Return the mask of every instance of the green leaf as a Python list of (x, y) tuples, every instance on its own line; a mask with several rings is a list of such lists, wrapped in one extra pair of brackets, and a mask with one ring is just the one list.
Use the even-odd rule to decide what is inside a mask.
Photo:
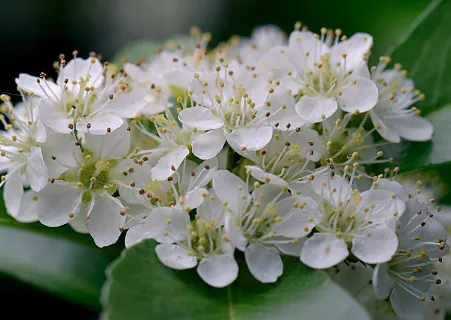
[(8, 274), (72, 301), (96, 309), (100, 308), (99, 299), (101, 287), (104, 280), (104, 273), (109, 261), (108, 257), (100, 250), (63, 239), (51, 237), (41, 234), (0, 226), (0, 272)]
[(388, 52), (387, 55), (392, 56), (393, 61), (401, 63), (403, 67), (408, 71), (410, 76), (416, 82), (416, 87), (426, 95), (426, 99), (420, 105), (425, 112), (430, 112), (451, 103), (451, 82), (449, 76), (451, 73), (451, 44), (450, 29), (449, 25), (451, 20), (451, 0), (434, 0), (412, 23), (410, 26)]
[(105, 270), (110, 262), (120, 254), (117, 246), (104, 249), (97, 248), (90, 236), (77, 233), (68, 226), (57, 228), (50, 228), (37, 223), (19, 223), (6, 214), (6, 210), (3, 204), (3, 197), (0, 191), (0, 273), (12, 276), (61, 297), (94, 309), (100, 309), (99, 298), (102, 285), (105, 279)]
[[(403, 172), (432, 167), (446, 163), (451, 161), (451, 147), (449, 135), (449, 126), (451, 118), (451, 104), (430, 114), (427, 118), (434, 126), (435, 132), (431, 141), (423, 142), (405, 142), (402, 147), (403, 149), (401, 155), (402, 155), (397, 163), (400, 165)], [(400, 148), (397, 144), (394, 148), (398, 149)], [(389, 154), (393, 153), (385, 152)]]
[(332, 282), (324, 272), (310, 269), (300, 263), (299, 259), (288, 259), (284, 266), (284, 273), (276, 284), (261, 284), (251, 276), (244, 265), (240, 267), (240, 275), (233, 285), (223, 289), (212, 288), (202, 282), (195, 270), (181, 271), (172, 270), (160, 264), (154, 252), (155, 243), (151, 240), (147, 240), (123, 252), (122, 256), (110, 267), (107, 273), (108, 279), (102, 295), (104, 307), (104, 319), (114, 320), (131, 319), (137, 320), (144, 319), (194, 319), (219, 320), (228, 319), (232, 320), (273, 319), (357, 319), (361, 320), (370, 319), (365, 310), (341, 288)]

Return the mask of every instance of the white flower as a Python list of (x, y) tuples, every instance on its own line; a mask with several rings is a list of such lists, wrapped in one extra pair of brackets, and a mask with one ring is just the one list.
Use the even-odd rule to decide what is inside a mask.
[(309, 220), (318, 232), (306, 240), (303, 246), (300, 257), (301, 261), (312, 268), (323, 269), (331, 267), (346, 259), (349, 255), (349, 251), (361, 261), (371, 264), (389, 261), (395, 253), (398, 246), (398, 241), (394, 231), (388, 225), (392, 224), (393, 219), (403, 214), (405, 207), (404, 202), (398, 199), (392, 191), (371, 189), (361, 193), (357, 190), (352, 190), (350, 183), (345, 179), (336, 175), (332, 176), (327, 172), (313, 179), (313, 185), (315, 193), (311, 196), (316, 200), (318, 209), (311, 210)]
[[(53, 227), (63, 225), (80, 216), (85, 217), (87, 229), (99, 247), (110, 245), (116, 242), (123, 228), (126, 210), (120, 201), (112, 196), (117, 189), (118, 183), (123, 177), (121, 168), (122, 164), (123, 158), (129, 155), (130, 141), (129, 129), (124, 122), (120, 128), (104, 136), (94, 135), (86, 133), (82, 145), (73, 152), (71, 157), (67, 155), (56, 156), (57, 152), (51, 157), (61, 165), (67, 167), (66, 171), (56, 178), (52, 178), (49, 184), (38, 193), (37, 209), (39, 220), (45, 225)], [(55, 149), (58, 149), (58, 145), (54, 145)], [(69, 157), (71, 162), (64, 158)]]
[(271, 81), (264, 70), (259, 71), (247, 66), (236, 64), (232, 67), (216, 67), (217, 72), (202, 77), (196, 73), (191, 83), (192, 94), (191, 99), (196, 102), (197, 106), (186, 108), (180, 112), (179, 117), (181, 122), (197, 130), (206, 132), (193, 138), (193, 152), (198, 158), (205, 159), (214, 156), (221, 150), (226, 140), (234, 150), (258, 150), (266, 146), (272, 138), (273, 126), (285, 130), (294, 130), (306, 122), (296, 116), (294, 109), (295, 100), (292, 95), (283, 85), (280, 81)]
[(194, 220), (190, 221), (189, 213), (185, 211), (180, 206), (155, 208), (146, 219), (145, 225), (139, 225), (135, 226), (143, 229), (146, 238), (152, 238), (160, 243), (155, 249), (157, 256), (162, 263), (171, 268), (181, 270), (197, 267), (198, 274), (205, 282), (212, 286), (221, 288), (227, 286), (235, 280), (238, 274), (238, 265), (233, 256), (233, 248), (223, 233), (222, 224), (224, 210), (214, 210), (219, 207), (210, 203), (215, 201), (215, 197), (212, 195), (205, 200), (205, 205), (200, 206)]
[(406, 211), (396, 224), (396, 230), (399, 241), (399, 247), (393, 259), (387, 263), (377, 265), (373, 274), (373, 285), (378, 299), (386, 299), (390, 294), (390, 301), (397, 315), (402, 319), (427, 319), (423, 316), (427, 310), (427, 304), (424, 303), (428, 297), (428, 292), (431, 283), (441, 283), (436, 277), (437, 273), (433, 266), (433, 261), (442, 257), (448, 252), (448, 247), (445, 242), (447, 237), (446, 230), (428, 209), (427, 205), (419, 203), (417, 198), (406, 200), (407, 207)]
[[(164, 181), (151, 180), (151, 166), (144, 164), (137, 166), (130, 172), (125, 165), (123, 172), (124, 177), (122, 181), (118, 182), (119, 190), (121, 197), (128, 204), (133, 205), (133, 207), (128, 215), (131, 214), (129, 224), (133, 225), (127, 233), (125, 242), (127, 247), (133, 245), (147, 238), (147, 230), (152, 222), (146, 218), (152, 215), (153, 209), (161, 207), (176, 207), (188, 213), (192, 210), (199, 207), (207, 196), (208, 192), (205, 188), (212, 178), (217, 169), (218, 164), (216, 159), (212, 159), (197, 166), (192, 161), (185, 161), (178, 171), (172, 171), (172, 175)], [(212, 210), (220, 210), (224, 208), (220, 207)], [(132, 211), (139, 211), (137, 214)]]
[(386, 70), (385, 68), (390, 61), (389, 57), (381, 57), (381, 61), (377, 67), (373, 69), (372, 78), (379, 91), (379, 98), (377, 104), (370, 112), (371, 119), (376, 129), (383, 138), (391, 142), (399, 143), (402, 138), (412, 141), (426, 141), (432, 139), (433, 127), (431, 123), (425, 119), (417, 115), (419, 110), (412, 105), (421, 100), (424, 96), (415, 89), (413, 80), (406, 77), (406, 72), (400, 70), (400, 67), (393, 69)]
[(364, 60), (369, 51), (372, 44), (372, 37), (367, 34), (358, 33), (346, 40), (339, 42), (340, 30), (336, 30), (335, 34), (323, 28), (320, 36), (314, 34), (309, 31), (293, 31), (290, 36), (288, 46), (272, 48), (265, 60), (265, 65), (272, 70), (286, 71), (291, 82), (290, 89), (299, 95), (295, 108), (299, 116), (306, 121), (314, 123), (321, 122), (335, 113), (338, 108), (349, 113), (365, 112), (373, 108), (377, 101), (378, 92), (373, 82), (369, 79), (367, 67)]
[(135, 126), (140, 132), (149, 142), (145, 144), (154, 146), (149, 150), (149, 154), (151, 163), (156, 165), (152, 169), (152, 180), (165, 180), (173, 174), (174, 170), (177, 170), (179, 166), (186, 158), (190, 152), (188, 148), (191, 146), (194, 133), (192, 129), (180, 124), (175, 120), (170, 112), (166, 110), (165, 115), (150, 116), (150, 121), (155, 129), (151, 131), (145, 127), (141, 121), (137, 121)]
[[(0, 110), (5, 114), (0, 115), (0, 120), (2, 121), (6, 131), (2, 131), (0, 135), (0, 171), (7, 171), (6, 175), (2, 176), (0, 186), (5, 185), (4, 193), (5, 205), (9, 214), (19, 221), (24, 222), (37, 221), (36, 213), (32, 210), (33, 204), (33, 200), (36, 196), (36, 192), (40, 191), (47, 184), (48, 178), (48, 172), (43, 157), (43, 153), (40, 147), (46, 138), (46, 134), (45, 129), (39, 119), (37, 109), (40, 102), (39, 99), (29, 98), (22, 97), (24, 101), (13, 107), (10, 101), (10, 97), (2, 94), (1, 98), (4, 103), (4, 110)], [(30, 187), (30, 190), (24, 192), (24, 187)], [(9, 119), (10, 124), (6, 122), (5, 116)]]
[(231, 48), (227, 48), (228, 50), (227, 54), (232, 58), (239, 55), (239, 58), (243, 63), (254, 66), (258, 65), (267, 52), (273, 47), (285, 45), (287, 36), (279, 27), (272, 25), (267, 25), (265, 26), (257, 27), (252, 32), (250, 38), (239, 39), (238, 46), (234, 42), (235, 38), (231, 38)]
[(289, 193), (279, 186), (269, 184), (257, 188), (250, 194), (248, 190), (248, 185), (236, 176), (226, 170), (218, 170), (213, 179), (213, 189), (216, 195), (228, 211), (225, 217), (225, 232), (232, 245), (244, 253), (247, 264), (252, 275), (258, 280), (265, 283), (275, 282), (283, 272), (283, 263), (279, 252), (298, 256), (300, 251), (300, 238), (305, 237), (311, 230), (311, 225), (302, 213), (310, 204), (309, 199), (299, 196), (289, 196)]
[(288, 187), (295, 190), (297, 185), (303, 183), (306, 178), (315, 172), (315, 163), (322, 158), (324, 151), (323, 143), (318, 133), (311, 129), (303, 127), (302, 129), (290, 132), (275, 130), (272, 139), (268, 145), (258, 152), (250, 152), (248, 151), (240, 152), (243, 156), (255, 163), (255, 165), (246, 165), (245, 167), (254, 178), (262, 182)]
[(198, 37), (193, 37), (188, 40), (194, 40), (196, 44), (191, 46), (189, 42), (179, 44), (176, 50), (169, 50), (170, 48), (156, 52), (150, 62), (139, 65), (139, 66), (129, 63), (124, 64), (124, 69), (127, 75), (131, 80), (132, 86), (138, 86), (144, 88), (146, 92), (146, 104), (141, 111), (144, 115), (152, 115), (157, 114), (173, 106), (176, 98), (186, 96), (192, 76), (195, 72), (201, 72), (211, 70), (210, 62), (207, 58), (206, 47), (208, 43), (209, 37), (199, 34)]
[(118, 73), (112, 73), (95, 58), (83, 59), (77, 57), (65, 64), (64, 60), (60, 61), (59, 73), (56, 83), (45, 79), (46, 75), (41, 73), (41, 78), (34, 77), (26, 74), (20, 74), (16, 81), (19, 88), (42, 99), (39, 109), (40, 118), (44, 125), (57, 132), (69, 134), (75, 130), (99, 135), (103, 135), (120, 127), (124, 118), (131, 118), (137, 115), (145, 103), (144, 98), (144, 91), (138, 87), (131, 87), (121, 83), (125, 77)]

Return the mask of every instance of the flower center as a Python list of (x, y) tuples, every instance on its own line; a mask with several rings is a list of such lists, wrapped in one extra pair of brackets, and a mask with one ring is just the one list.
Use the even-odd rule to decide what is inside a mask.
[(198, 256), (202, 258), (204, 254), (208, 254), (222, 249), (218, 245), (221, 239), (220, 238), (221, 234), (217, 228), (215, 228), (215, 223), (214, 219), (209, 222), (198, 216), (196, 216), (196, 219), (192, 221), (190, 225), (187, 226), (187, 230), (189, 233), (188, 241), (189, 241), (188, 245), (191, 251), (191, 254)]
[(83, 164), (79, 174), (79, 179), (83, 186), (92, 190), (96, 190), (103, 189), (107, 184), (108, 186), (110, 176), (109, 171), (111, 167), (111, 163), (105, 160), (101, 160), (94, 163), (88, 164)]

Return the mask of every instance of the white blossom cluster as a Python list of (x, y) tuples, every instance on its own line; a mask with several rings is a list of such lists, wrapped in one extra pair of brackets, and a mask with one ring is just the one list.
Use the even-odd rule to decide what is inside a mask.
[[(369, 34), (357, 33), (348, 39), (340, 30), (321, 29), (320, 35), (304, 30), (298, 22), (288, 38), (276, 27), (259, 28), (247, 39), (233, 39), (213, 49), (207, 49), (209, 36), (193, 28), (191, 43), (160, 50), (141, 64), (124, 63), (123, 70), (114, 65), (100, 62), (94, 55), (86, 60), (76, 56), (67, 62), (62, 54), (56, 64), (58, 76), (55, 81), (42, 74), (38, 77), (20, 74), (16, 81), (22, 101), (13, 107), (10, 96), (2, 95), (2, 121), (6, 130), (0, 136), (3, 193), (8, 213), (21, 222), (39, 221), (50, 228), (70, 224), (76, 231), (89, 233), (99, 247), (114, 244), (125, 229), (127, 248), (149, 237), (157, 241), (156, 253), (162, 264), (175, 269), (196, 268), (200, 278), (213, 287), (226, 287), (237, 278), (239, 268), (235, 258), (240, 250), (252, 275), (263, 283), (275, 282), (283, 273), (283, 255), (297, 256), (301, 263), (316, 269), (327, 269), (342, 263), (359, 263), (374, 270), (373, 285), (378, 299), (390, 299), (397, 316), (411, 320), (409, 311), (424, 306), (431, 282), (438, 282), (433, 264), (447, 253), (446, 231), (425, 204), (412, 197), (394, 179), (399, 171), (379, 148), (388, 143), (398, 143), (402, 140), (425, 141), (432, 137), (433, 127), (413, 105), (423, 97), (400, 64), (388, 69), (390, 59), (383, 56), (377, 66), (369, 68), (367, 62), (373, 41)], [(373, 174), (371, 165), (387, 164), (382, 174)]]

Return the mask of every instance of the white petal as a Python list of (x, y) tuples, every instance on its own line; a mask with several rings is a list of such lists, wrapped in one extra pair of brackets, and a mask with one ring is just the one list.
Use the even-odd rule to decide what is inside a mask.
[(197, 208), (197, 214), (201, 217), (207, 221), (211, 221), (213, 218), (216, 222), (216, 225), (220, 226), (224, 224), (225, 212), (225, 208), (214, 193), (212, 189), (209, 194), (205, 199), (199, 208)]
[(130, 63), (124, 63), (123, 67), (125, 72), (129, 78), (130, 78), (134, 81), (146, 81), (150, 78), (150, 74), (137, 65)]
[(351, 185), (348, 180), (343, 178), (343, 177), (335, 174), (332, 178), (329, 173), (324, 173), (316, 176), (312, 183), (316, 193), (321, 196), (326, 200), (332, 203), (338, 204), (340, 201), (345, 202), (350, 199), (350, 195), (352, 191)]
[[(372, 189), (361, 193), (362, 199), (357, 206), (356, 210), (363, 219), (374, 222), (385, 222), (383, 223), (393, 222), (394, 218), (396, 221), (404, 212), (406, 208), (405, 202), (397, 198), (393, 199), (392, 196), (393, 192), (388, 190)], [(365, 213), (365, 208), (370, 208), (369, 212)]]
[(383, 263), (389, 261), (395, 253), (398, 247), (398, 239), (394, 231), (389, 227), (383, 224), (376, 227), (366, 229), (363, 233), (353, 239), (352, 253), (358, 258), (364, 262), (371, 264)]
[(189, 207), (187, 208), (195, 209), (199, 207), (202, 203), (204, 201), (204, 197), (203, 195), (207, 194), (207, 190), (203, 188), (197, 188), (190, 190), (185, 196), (184, 195), (185, 199), (183, 206), (184, 208)]
[[(315, 162), (319, 161), (322, 157), (325, 151), (324, 145), (322, 139), (319, 135), (317, 131), (311, 129), (306, 127), (302, 127), (299, 134), (293, 134), (286, 136), (282, 138), (291, 143), (292, 148), (297, 145), (301, 150), (302, 156), (310, 160)], [(322, 124), (324, 125), (327, 120)]]
[(393, 279), (388, 275), (388, 265), (385, 263), (381, 264), (377, 264), (373, 271), (372, 282), (375, 292), (377, 298), (381, 300), (387, 298), (390, 293), (394, 283)]
[(255, 189), (252, 193), (252, 197), (254, 202), (259, 202), (262, 209), (267, 206), (266, 205), (278, 198), (280, 200), (276, 204), (276, 210), (279, 210), (279, 203), (280, 203), (286, 200), (286, 198), (290, 196), (289, 192), (280, 186), (272, 184), (265, 184)]
[(391, 181), (387, 179), (379, 179), (377, 183), (377, 189), (384, 190), (388, 190), (396, 194), (397, 197), (402, 200), (406, 200), (407, 198), (407, 193), (404, 188), (401, 184), (395, 181)]
[(48, 181), (48, 173), (47, 168), (44, 162), (43, 156), (40, 148), (36, 147), (32, 147), (30, 153), (30, 158), (26, 170), (28, 183), (29, 183), (32, 190), (37, 192), (44, 188)]
[(300, 258), (303, 263), (310, 267), (317, 269), (324, 269), (329, 268), (337, 264), (347, 258), (349, 254), (347, 246), (343, 240), (336, 237), (335, 235), (323, 233), (316, 233), (310, 238), (306, 240), (302, 248)]
[(184, 249), (179, 246), (175, 244), (160, 244), (156, 246), (155, 251), (161, 263), (171, 268), (178, 270), (182, 270), (194, 268), (197, 264), (197, 260), (196, 257), (188, 255), (188, 254)]
[(171, 243), (185, 239), (186, 235), (186, 226), (190, 224), (189, 214), (176, 207), (160, 207), (152, 210), (148, 217), (145, 220), (145, 226), (144, 233), (140, 239), (149, 238), (154, 238), (157, 242), (164, 243)]
[(368, 79), (361, 77), (355, 76), (351, 78), (357, 82), (354, 84), (350, 84), (342, 90), (342, 95), (337, 97), (337, 99), (341, 109), (347, 112), (352, 113), (357, 111), (361, 112), (365, 112), (373, 108), (376, 104), (378, 100), (378, 90), (374, 82)]
[[(39, 197), (37, 201), (36, 208), (40, 222), (45, 225), (51, 227), (55, 227), (63, 225), (69, 222), (69, 213), (73, 211), (81, 203), (81, 197), (80, 190), (67, 186), (54, 183), (53, 184), (49, 184), (39, 192)], [(75, 216), (78, 212), (74, 212)]]
[(108, 195), (106, 196), (97, 196), (95, 199), (95, 204), (86, 223), (86, 225), (97, 246), (100, 247), (108, 246), (115, 243), (118, 239), (121, 233), (120, 228), (124, 226), (125, 220), (125, 216), (121, 214), (123, 207), (118, 200)]
[(418, 298), (414, 296), (410, 293), (405, 290), (399, 285), (395, 284), (393, 291), (390, 297), (390, 301), (393, 309), (398, 317), (403, 320), (425, 320), (424, 316), (425, 308), (426, 304), (421, 302)]
[[(321, 55), (329, 52), (329, 49), (325, 42), (320, 40), (316, 38), (315, 34), (310, 31), (301, 31), (295, 30), (290, 34), (289, 41), (289, 53), (291, 58), (292, 63), (297, 63), (297, 69), (302, 70), (306, 67), (313, 68), (313, 63), (317, 61), (314, 60)], [(308, 52), (312, 53), (313, 50), (314, 54), (306, 55), (307, 51)], [(304, 67), (304, 59), (307, 65)]]
[(215, 254), (205, 258), (201, 260), (198, 266), (197, 271), (199, 275), (205, 282), (211, 286), (218, 288), (222, 288), (227, 286), (233, 282), (237, 278), (239, 269), (238, 265), (233, 256), (234, 255), (223, 254), (221, 255)]
[(90, 78), (89, 84), (97, 83), (103, 72), (103, 67), (101, 63), (95, 58), (89, 58), (85, 59), (81, 58), (74, 58), (67, 63), (64, 67), (62, 73), (59, 75), (57, 83), (61, 84), (60, 83), (66, 79), (69, 79), (68, 83), (71, 83), (71, 80), (75, 80), (79, 81), (79, 77), (86, 79), (89, 74)]
[(320, 96), (314, 97), (302, 96), (295, 106), (295, 109), (298, 115), (305, 120), (312, 123), (316, 123), (320, 122), (334, 114), (337, 109), (337, 101), (332, 98), (328, 98)]
[(281, 276), (283, 272), (283, 263), (279, 253), (276, 248), (267, 247), (263, 245), (254, 243), (248, 246), (245, 251), (245, 259), (250, 272), (257, 280), (263, 283), (272, 283), (277, 281), (277, 278)]
[[(124, 122), (120, 116), (113, 114), (101, 114), (79, 120), (76, 125), (77, 130), (83, 132), (89, 133), (93, 135), (106, 135), (110, 131), (112, 132), (119, 128)], [(87, 127), (90, 125), (90, 128)]]
[[(56, 178), (60, 176), (63, 172), (67, 171), (67, 167), (75, 168), (77, 165), (76, 159), (80, 157), (80, 148), (75, 145), (75, 139), (72, 135), (57, 133), (47, 129), (46, 138), (46, 142), (41, 145), (41, 150), (48, 172), (49, 177)], [(54, 161), (51, 157), (55, 155), (58, 161)]]
[(173, 168), (177, 169), (189, 154), (189, 150), (184, 146), (179, 146), (178, 148), (164, 156), (158, 161), (157, 165), (152, 168), (151, 171), (152, 176), (152, 180), (165, 180), (169, 177), (173, 175), (175, 171), (171, 169)]
[(15, 217), (16, 220), (20, 222), (26, 223), (38, 221), (38, 218), (36, 208), (36, 201), (38, 193), (31, 190), (26, 190), (22, 198), (19, 214)]
[(218, 167), (218, 162), (217, 158), (212, 158), (201, 163), (201, 164), (194, 168), (192, 172), (196, 175), (194, 179), (190, 177), (188, 184), (191, 184), (191, 188), (204, 187), (211, 181), (217, 171)]
[(58, 133), (70, 134), (73, 130), (68, 127), (74, 124), (73, 119), (67, 116), (67, 114), (62, 112), (58, 110), (53, 102), (47, 100), (43, 100), (39, 107), (39, 117), (44, 125)]
[(344, 59), (342, 57), (343, 52), (347, 55), (346, 60), (346, 70), (351, 71), (356, 70), (364, 63), (363, 58), (370, 50), (373, 42), (373, 39), (371, 35), (364, 33), (356, 33), (351, 37), (344, 41), (339, 42), (336, 46), (332, 47), (331, 52), (331, 59), (334, 66), (336, 62), (344, 63)]
[(184, 165), (184, 171), (186, 174), (182, 175), (181, 180), (179, 183), (180, 194), (183, 195), (192, 190), (205, 187), (212, 179), (216, 172), (218, 168), (218, 161), (216, 157), (211, 159), (207, 160), (198, 165), (192, 161), (188, 160), (186, 162)]
[(300, 239), (302, 240), (298, 240), (295, 242), (283, 243), (279, 243), (275, 244), (278, 250), (284, 254), (292, 256), (299, 257), (300, 255), (304, 239)]
[(220, 170), (215, 173), (212, 182), (214, 191), (216, 195), (217, 195), (221, 202), (227, 201), (228, 202), (227, 206), (232, 209), (233, 212), (239, 212), (244, 204), (245, 206), (245, 200), (242, 199), (242, 196), (250, 197), (247, 184), (238, 177), (230, 172), (226, 170)]
[[(60, 94), (60, 90), (59, 86), (52, 82), (25, 74), (21, 73), (17, 79), (16, 77), (16, 83), (20, 88), (29, 93), (33, 93), (37, 96), (42, 97), (47, 99), (51, 99), (55, 100)], [(38, 79), (41, 82), (38, 85)]]
[(104, 132), (104, 135), (93, 134), (90, 132), (85, 134), (85, 148), (93, 152), (97, 157), (106, 159), (121, 158), (129, 152), (130, 146), (130, 133), (127, 129), (127, 124), (124, 122), (118, 129), (111, 132), (110, 133)]
[(264, 170), (259, 167), (255, 166), (248, 166), (250, 165), (244, 167), (250, 171), (251, 176), (258, 180), (262, 182), (268, 183), (280, 186), (286, 186), (288, 185), (286, 181), (275, 175), (270, 173), (265, 172)]
[(218, 117), (213, 114), (212, 109), (199, 106), (183, 109), (179, 114), (179, 119), (182, 123), (191, 127), (196, 128), (200, 130), (204, 130), (217, 129), (222, 127), (223, 121)]
[(126, 232), (125, 243), (126, 248), (129, 248), (134, 245), (144, 240), (145, 239), (151, 238), (151, 236), (146, 234), (146, 228), (145, 221), (141, 221), (143, 222), (137, 224), (132, 227)]
[(107, 112), (111, 113), (123, 118), (132, 118), (139, 114), (141, 110), (146, 104), (145, 98), (146, 96), (146, 89), (137, 85), (130, 88), (126, 91), (120, 91), (118, 94), (114, 95), (113, 99), (109, 102), (106, 108)]
[[(278, 235), (290, 238), (299, 238), (307, 236), (312, 230), (316, 225), (312, 219), (312, 209), (305, 209), (295, 208), (291, 207), (293, 208), (283, 217), (281, 221), (275, 224), (272, 230), (276, 235)], [(289, 197), (295, 199), (297, 197)]]
[(241, 223), (241, 221), (237, 221), (235, 217), (230, 214), (226, 214), (225, 219), (225, 224), (224, 226), (225, 232), (227, 236), (230, 240), (230, 242), (233, 246), (242, 251), (245, 251), (248, 241), (243, 235), (240, 228), (236, 225)]
[(223, 129), (219, 128), (202, 133), (194, 136), (192, 140), (192, 151), (195, 156), (203, 160), (210, 159), (216, 156), (222, 149), (226, 140), (224, 134)]
[(295, 202), (300, 203), (305, 203), (306, 205), (303, 210), (304, 210), (306, 215), (308, 209), (311, 217), (315, 217), (316, 215), (320, 215), (319, 211), (318, 206), (314, 200), (308, 197), (296, 195), (297, 196), (290, 196), (278, 201), (275, 206), (278, 215), (283, 218), (292, 212), (294, 208), (293, 206)]
[[(272, 126), (278, 123), (278, 129), (283, 130), (293, 130), (304, 125), (307, 122), (297, 114), (294, 108), (296, 102), (292, 94), (287, 92), (273, 94), (270, 99), (271, 104), (271, 108), (266, 111), (272, 112), (268, 120)], [(285, 107), (279, 110), (283, 106)]]
[(5, 187), (3, 196), (5, 204), (7, 211), (11, 216), (15, 217), (19, 216), (22, 199), (24, 192), (23, 188), (22, 179), (17, 171), (10, 175), (5, 183)]
[(226, 137), (227, 141), (231, 140), (235, 141), (233, 145), (238, 145), (240, 149), (245, 149), (251, 151), (255, 150), (259, 150), (266, 146), (270, 142), (272, 138), (273, 131), (272, 127), (268, 126), (258, 126), (260, 127), (242, 128), (236, 129), (231, 132), (231, 134)]
[(266, 68), (270, 70), (285, 70), (287, 71), (293, 68), (293, 64), (289, 58), (288, 53), (287, 55), (288, 47), (277, 46), (272, 48), (271, 48), (263, 58), (263, 63)]
[(381, 137), (390, 142), (397, 143), (401, 141), (400, 137), (396, 130), (396, 128), (391, 126), (387, 127), (386, 123), (377, 115), (374, 109), (370, 111), (370, 116), (374, 126), (377, 127), (377, 131), (381, 136)]
[(413, 115), (405, 117), (400, 117), (393, 119), (389, 119), (385, 120), (388, 127), (391, 127), (395, 129), (397, 134), (407, 140), (412, 141), (426, 141), (432, 139), (434, 129), (432, 125), (429, 121), (424, 118), (417, 116)]
[(80, 214), (75, 215), (75, 217), (70, 220), (69, 223), (70, 227), (75, 231), (79, 233), (88, 234), (89, 234), (89, 231), (86, 226), (86, 222), (85, 215), (78, 213)]

